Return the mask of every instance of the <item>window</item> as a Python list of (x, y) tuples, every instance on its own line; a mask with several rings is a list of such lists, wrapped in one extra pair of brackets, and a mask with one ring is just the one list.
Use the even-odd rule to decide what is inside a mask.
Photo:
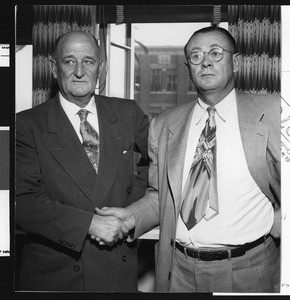
[(177, 70), (175, 69), (168, 69), (167, 72), (167, 91), (172, 92), (176, 92), (177, 90)]
[[(151, 118), (160, 114), (174, 107), (191, 101), (197, 98), (197, 93), (195, 87), (188, 77), (188, 73), (184, 64), (185, 60), (184, 53), (184, 46), (194, 31), (210, 25), (210, 21), (200, 23), (124, 23), (120, 25), (112, 24), (107, 24), (107, 47), (108, 55), (107, 59), (108, 63), (106, 81), (106, 89), (103, 94), (116, 97), (134, 99), (140, 106), (145, 113)], [(227, 28), (227, 23), (221, 23), (220, 26)]]
[(162, 81), (161, 74), (162, 70), (160, 69), (152, 69), (151, 72), (151, 91), (156, 92), (161, 91), (162, 89)]
[(194, 31), (200, 28), (211, 25), (208, 23), (145, 23), (147, 24), (133, 23), (132, 30), (134, 36), (135, 66), (134, 98), (139, 104), (145, 113), (151, 118), (156, 116), (178, 105), (191, 101), (197, 97), (196, 91), (193, 85), (188, 80), (188, 73), (185, 65), (184, 46)]
[(131, 24), (122, 24), (118, 25), (112, 24), (108, 24), (107, 38), (109, 46), (108, 49), (108, 57), (107, 61), (108, 67), (107, 71), (108, 73), (107, 78), (107, 82), (105, 94), (109, 96), (124, 98), (133, 98), (133, 73), (132, 58), (133, 52), (131, 48)]

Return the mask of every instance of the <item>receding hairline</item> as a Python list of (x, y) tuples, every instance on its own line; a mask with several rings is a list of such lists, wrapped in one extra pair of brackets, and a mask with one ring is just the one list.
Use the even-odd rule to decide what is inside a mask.
[(70, 31), (58, 37), (55, 42), (53, 54), (53, 58), (56, 59), (59, 52), (60, 47), (65, 40), (64, 39), (68, 38), (71, 36), (79, 36), (77, 35), (83, 36), (87, 36), (85, 37), (90, 38), (94, 41), (96, 48), (97, 55), (100, 56), (100, 50), (99, 46), (98, 41), (93, 35), (84, 31)]
[(224, 36), (228, 42), (231, 48), (230, 50), (234, 52), (232, 53), (236, 53), (237, 51), (236, 41), (235, 40), (231, 34), (225, 29), (220, 27), (215, 27), (211, 26), (209, 27), (205, 27), (196, 31), (193, 33), (184, 47), (184, 53), (186, 57), (187, 55), (187, 48), (192, 39), (196, 36), (200, 34), (205, 34), (214, 32), (218, 32)]

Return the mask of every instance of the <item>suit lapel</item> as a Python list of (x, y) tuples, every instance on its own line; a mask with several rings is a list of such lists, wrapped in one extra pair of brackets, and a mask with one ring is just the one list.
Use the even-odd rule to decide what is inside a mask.
[(124, 121), (119, 120), (112, 110), (108, 105), (108, 101), (101, 96), (95, 96), (97, 108), (99, 124), (100, 134), (100, 160), (98, 180), (94, 190), (95, 196), (95, 201), (97, 201), (97, 205), (100, 206), (103, 204), (114, 182), (119, 166), (121, 158), (123, 154), (124, 145), (126, 134), (126, 125)]
[(261, 174), (261, 169), (260, 164), (266, 160), (261, 160), (261, 155), (266, 155), (266, 150), (268, 138), (269, 130), (268, 128), (262, 121), (264, 114), (247, 94), (241, 94), (236, 92), (238, 114), (241, 136), (242, 141), (247, 163), (250, 172), (252, 176), (259, 186), (262, 187), (265, 180), (261, 180), (265, 174)]
[(181, 202), (182, 186), (183, 169), (184, 165), (185, 153), (187, 145), (188, 135), (192, 117), (193, 109), (196, 102), (193, 102), (188, 105), (177, 118), (177, 119), (172, 121), (169, 127), (168, 147), (167, 151), (168, 155), (168, 174), (169, 184), (171, 188), (173, 194), (176, 210), (176, 214), (179, 210), (179, 206)]
[(97, 176), (76, 134), (74, 129), (61, 106), (58, 97), (57, 97), (50, 102), (47, 124), (48, 124), (47, 131), (42, 134), (42, 139), (48, 148), (65, 170), (71, 177), (79, 188), (80, 188), (90, 201), (92, 198), (92, 186), (96, 185)]

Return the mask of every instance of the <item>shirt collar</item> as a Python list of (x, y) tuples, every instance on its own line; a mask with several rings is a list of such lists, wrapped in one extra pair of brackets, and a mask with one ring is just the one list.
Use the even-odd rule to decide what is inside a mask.
[[(236, 102), (235, 89), (233, 89), (225, 98), (216, 105), (215, 106), (217, 115), (225, 122), (226, 122), (228, 115), (229, 110), (232, 105)], [(196, 109), (197, 115), (197, 120), (196, 124), (198, 124), (205, 114), (207, 114), (207, 113), (206, 109), (210, 106), (206, 104), (199, 98), (198, 97)]]
[(218, 116), (225, 122), (226, 122), (230, 108), (235, 104), (236, 100), (236, 98), (235, 89), (233, 89), (226, 97), (215, 106)]
[(96, 111), (96, 104), (94, 100), (94, 95), (89, 102), (85, 107), (81, 108), (77, 105), (65, 99), (61, 93), (59, 93), (59, 96), (60, 102), (63, 108), (66, 113), (72, 116), (76, 115), (80, 109), (85, 109), (89, 111), (90, 113), (94, 114), (98, 113)]

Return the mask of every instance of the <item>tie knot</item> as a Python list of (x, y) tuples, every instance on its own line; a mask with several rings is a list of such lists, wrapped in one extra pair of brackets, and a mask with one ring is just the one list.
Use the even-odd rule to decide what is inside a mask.
[(216, 111), (215, 107), (213, 107), (209, 106), (207, 109), (209, 116), (210, 117), (214, 117)]
[(86, 109), (83, 109), (79, 110), (77, 114), (79, 115), (81, 121), (82, 120), (86, 120), (87, 116), (89, 112), (90, 111), (84, 110)]

